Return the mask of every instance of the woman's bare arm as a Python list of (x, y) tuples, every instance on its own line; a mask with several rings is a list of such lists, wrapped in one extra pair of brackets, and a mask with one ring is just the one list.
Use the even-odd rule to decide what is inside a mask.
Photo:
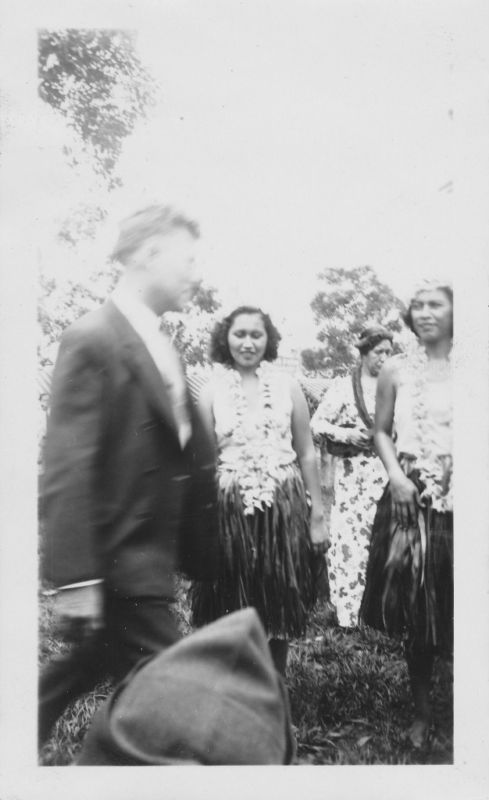
[(388, 473), (392, 499), (392, 507), (394, 518), (405, 528), (416, 523), (419, 500), (418, 492), (413, 482), (404, 475), (398, 460), (392, 436), (395, 405), (398, 382), (398, 367), (395, 360), (391, 360), (384, 365), (378, 378), (376, 404), (374, 440), (378, 453)]
[(325, 528), (318, 467), (317, 460), (311, 433), (309, 412), (305, 398), (298, 384), (294, 381), (291, 386), (292, 407), (292, 418), (291, 422), (293, 447), (296, 452), (305, 487), (311, 497), (311, 538), (313, 543), (328, 542), (328, 536)]

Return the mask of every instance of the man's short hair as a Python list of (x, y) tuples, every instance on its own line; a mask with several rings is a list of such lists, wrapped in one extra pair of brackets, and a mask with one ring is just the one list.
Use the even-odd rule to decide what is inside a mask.
[(198, 224), (171, 207), (158, 204), (153, 204), (136, 212), (122, 220), (119, 225), (119, 235), (115, 246), (111, 254), (111, 258), (124, 264), (128, 257), (132, 255), (145, 240), (156, 235), (164, 235), (178, 228), (186, 229), (193, 237), (198, 238), (200, 234)]

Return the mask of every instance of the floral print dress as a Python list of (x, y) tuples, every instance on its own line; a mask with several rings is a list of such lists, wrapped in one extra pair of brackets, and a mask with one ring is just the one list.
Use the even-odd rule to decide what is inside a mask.
[[(323, 497), (331, 496), (331, 507), (326, 509), (326, 517), (329, 517), (331, 545), (327, 555), (331, 602), (335, 605), (339, 625), (352, 628), (358, 624), (358, 614), (364, 590), (371, 530), (377, 506), (387, 481), (387, 475), (379, 457), (371, 450), (348, 456), (332, 456), (327, 452), (326, 437), (336, 443), (347, 442), (348, 429), (354, 427), (365, 428), (355, 402), (352, 380), (350, 376), (334, 378), (311, 421), (313, 435), (321, 450), (321, 477)], [(364, 402), (369, 415), (373, 418), (375, 410), (375, 384), (370, 387), (363, 387)], [(326, 480), (331, 482), (330, 492), (325, 491)]]

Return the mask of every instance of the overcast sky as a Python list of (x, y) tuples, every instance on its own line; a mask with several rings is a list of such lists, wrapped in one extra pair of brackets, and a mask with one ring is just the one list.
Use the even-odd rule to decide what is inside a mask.
[[(474, 14), (463, 14), (464, 3), (447, 1), (441, 16), (438, 3), (312, 0), (219, 0), (144, 2), (142, 14), (110, 2), (90, 3), (86, 14), (40, 13), (44, 26), (129, 27), (137, 31), (139, 56), (161, 85), (157, 106), (126, 142), (119, 165), (125, 189), (111, 195), (112, 221), (151, 199), (176, 203), (199, 220), (203, 233), (201, 258), (206, 282), (216, 285), (227, 307), (244, 301), (262, 304), (297, 347), (309, 346), (314, 338), (310, 302), (317, 288), (316, 273), (325, 268), (370, 265), (403, 299), (420, 276), (449, 275), (470, 269), (470, 224), (484, 222), (482, 205), (469, 212), (467, 202), (484, 173), (479, 151), (489, 132), (480, 125), (481, 102), (487, 104), (487, 58), (483, 30)], [(62, 165), (61, 145), (67, 129), (60, 117), (37, 134), (43, 148), (44, 175), (37, 183), (37, 195), (54, 182), (53, 155), (57, 151), (59, 184), (48, 200), (39, 196), (37, 206), (47, 216), (60, 204), (64, 212), (87, 188)], [(46, 235), (50, 224), (42, 224), (41, 236)]]
[(385, 3), (245, 2), (217, 2), (169, 4), (139, 28), (138, 46), (141, 56), (161, 83), (163, 95), (148, 124), (127, 142), (121, 168), (126, 185), (150, 196), (166, 196), (194, 212), (203, 226), (205, 274), (231, 303), (244, 299), (262, 303), (299, 338), (308, 337), (310, 315), (309, 304), (316, 288), (315, 275), (325, 267), (371, 266), (403, 296), (419, 275), (453, 272), (451, 232), (454, 217), (455, 105), (456, 75), (468, 65), (457, 65), (457, 48), (450, 25), (443, 26), (429, 3), (424, 11)]

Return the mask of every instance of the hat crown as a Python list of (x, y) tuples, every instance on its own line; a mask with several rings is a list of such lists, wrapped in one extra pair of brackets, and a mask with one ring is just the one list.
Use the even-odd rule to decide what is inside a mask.
[(272, 661), (265, 633), (255, 609), (247, 608), (228, 615), (186, 637), (133, 671), (125, 680), (105, 710), (105, 719), (93, 736), (98, 738), (97, 747), (121, 754), (119, 763), (160, 764), (191, 762), (210, 765), (269, 764), (282, 764), (291, 759), (292, 745), (287, 695)]

